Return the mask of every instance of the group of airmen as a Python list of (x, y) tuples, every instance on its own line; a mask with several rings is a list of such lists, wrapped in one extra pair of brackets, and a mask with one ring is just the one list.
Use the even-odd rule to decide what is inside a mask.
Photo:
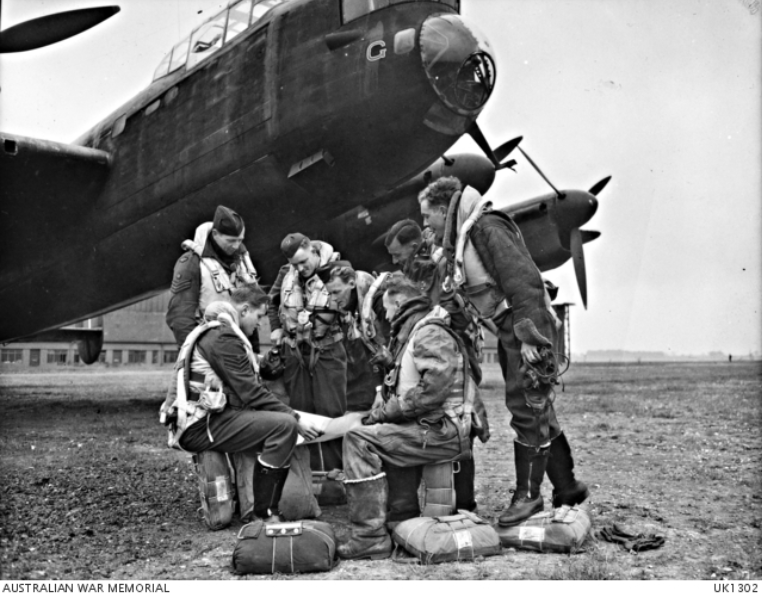
[[(311, 413), (332, 418), (356, 411), (362, 420), (342, 438), (309, 446), (312, 470), (342, 470), (352, 534), (337, 550), (342, 559), (384, 559), (392, 553), (389, 531), (399, 522), (420, 515), (418, 492), (423, 468), (442, 462), (458, 461), (454, 484), (458, 509), (475, 510), (473, 440), (490, 438), (487, 417), (478, 392), (483, 327), (497, 335), (499, 364), (505, 381), (505, 397), (514, 433), (515, 486), (512, 500), (498, 520), (501, 526), (516, 525), (544, 508), (540, 487), (546, 474), (553, 487), (552, 506), (579, 504), (589, 496), (586, 485), (575, 478), (571, 449), (554, 412), (555, 348), (560, 324), (550, 303), (554, 287), (542, 279), (513, 220), (455, 177), (443, 177), (428, 185), (418, 196), (425, 230), (412, 220), (398, 221), (386, 234), (385, 247), (400, 271), (375, 275), (355, 268), (328, 244), (293, 232), (280, 245), (285, 262), (268, 294), (258, 284), (255, 269), (244, 245), (245, 223), (232, 209), (219, 205), (211, 222), (200, 226), (174, 268), (167, 322), (189, 364), (191, 389), (182, 423), (172, 417), (175, 441), (185, 451), (255, 452), (254, 515), (267, 521), (278, 520), (278, 505), (299, 434), (309, 442), (322, 432)], [(271, 356), (259, 356), (258, 326), (268, 316), (273, 347), (279, 354), (288, 404), (267, 388), (261, 377), (273, 372)], [(228, 403), (219, 413), (199, 404), (216, 390), (224, 393)]]

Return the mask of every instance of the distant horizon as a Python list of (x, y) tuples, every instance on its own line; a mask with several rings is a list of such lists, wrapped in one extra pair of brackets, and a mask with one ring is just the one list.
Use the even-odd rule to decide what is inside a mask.
[(727, 361), (730, 355), (734, 361), (762, 361), (762, 352), (756, 351), (750, 351), (746, 353), (714, 351), (706, 353), (676, 353), (661, 351), (646, 351), (604, 350), (593, 350), (582, 352), (572, 352), (571, 361), (582, 362), (631, 361), (678, 361), (682, 360), (689, 361)]

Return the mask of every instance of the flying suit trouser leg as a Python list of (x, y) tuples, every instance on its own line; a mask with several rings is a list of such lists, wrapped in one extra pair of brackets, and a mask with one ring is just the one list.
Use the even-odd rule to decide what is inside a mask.
[(347, 355), (347, 390), (346, 394), (347, 404), (347, 410), (351, 412), (360, 412), (370, 410), (375, 398), (375, 387), (383, 384), (383, 376), (375, 370), (370, 362), (370, 355), (362, 340), (345, 340), (344, 343)]
[(391, 530), (399, 523), (408, 519), (420, 516), (421, 512), (418, 495), (418, 489), (421, 483), (422, 471), (422, 466), (402, 467), (385, 463), (384, 468), (388, 485), (387, 528)]
[[(240, 410), (228, 408), (219, 413), (210, 414), (208, 425), (206, 419), (199, 420), (187, 429), (180, 440), (180, 444), (183, 449), (193, 452), (211, 450), (228, 453), (245, 452), (260, 452), (258, 457), (266, 465), (275, 468), (288, 466), (298, 437), (296, 417), (286, 413), (266, 411)], [(214, 441), (209, 440), (208, 432), (210, 432)]]
[(461, 445), (459, 441), (459, 429), (449, 419), (443, 419), (438, 423), (425, 427), (415, 422), (408, 422), (399, 424), (383, 423), (360, 427), (349, 431), (344, 437), (344, 471), (348, 481), (364, 480), (384, 473), (384, 464), (402, 467), (418, 466), (455, 459), (461, 454)]
[[(347, 360), (346, 353), (342, 342), (338, 342), (316, 351), (317, 358), (313, 369), (309, 370), (310, 350), (308, 346), (302, 347), (301, 358), (288, 344), (283, 347), (285, 369), (283, 378), (289, 397), (289, 403), (292, 408), (333, 418), (341, 416), (347, 411), (346, 394)], [(331, 470), (335, 468), (342, 468), (341, 438), (310, 447), (312, 470)]]
[[(516, 441), (527, 446), (539, 447), (547, 444), (562, 432), (550, 399), (552, 389), (550, 385), (540, 384), (538, 388), (526, 387), (525, 375), (520, 369), (522, 365), (521, 344), (513, 332), (513, 318), (509, 315), (500, 327), (498, 346), (498, 357), (505, 383), (506, 405), (512, 416), (511, 425), (516, 435)], [(536, 413), (527, 404), (527, 396), (534, 401), (544, 401), (548, 404), (541, 414)]]

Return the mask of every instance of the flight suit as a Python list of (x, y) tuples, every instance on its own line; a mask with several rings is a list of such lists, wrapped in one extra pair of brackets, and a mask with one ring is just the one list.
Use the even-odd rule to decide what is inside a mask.
[[(241, 504), (253, 495), (253, 513), (259, 518), (267, 518), (278, 513), (278, 507), (297, 439), (299, 415), (263, 386), (257, 372), (256, 357), (247, 338), (232, 321), (213, 327), (203, 326), (198, 329), (203, 332), (194, 347), (192, 343), (196, 333), (192, 333), (181, 351), (182, 361), (191, 356), (189, 384), (196, 387), (187, 393), (188, 404), (177, 403), (194, 413), (190, 425), (186, 425), (178, 441), (183, 449), (193, 452), (215, 451), (255, 457), (253, 465), (248, 466), (236, 464), (237, 474), (245, 467), (254, 469), (253, 482), (239, 476), (239, 484), (252, 484), (253, 493), (240, 499)], [(212, 378), (226, 396), (225, 408), (219, 412), (209, 412), (199, 419), (199, 392)]]
[(452, 279), (455, 284), (483, 319), (491, 320), (498, 329), (498, 358), (504, 376), (506, 405), (511, 414), (511, 425), (516, 435), (514, 446), (516, 486), (510, 508), (499, 519), (500, 525), (512, 525), (543, 509), (543, 502), (540, 489), (546, 471), (553, 486), (553, 506), (572, 505), (583, 502), (589, 494), (586, 485), (576, 479), (573, 472), (574, 464), (569, 444), (560, 428), (553, 404), (553, 377), (537, 381), (521, 353), (522, 344), (537, 348), (538, 353), (556, 351), (558, 319), (552, 309), (543, 279), (528, 250), (518, 227), (510, 216), (491, 209), (491, 203), (483, 202), (478, 192), (467, 186), (459, 198), (456, 245)]
[[(347, 411), (346, 389), (347, 385), (347, 356), (338, 319), (338, 313), (328, 309), (328, 296), (323, 283), (317, 274), (304, 280), (291, 265), (285, 265), (281, 269), (277, 278), (270, 291), (270, 303), (268, 314), (271, 330), (282, 329), (284, 334), (281, 350), (284, 362), (283, 380), (290, 400), (290, 405), (299, 410), (334, 418), (341, 416)], [(341, 439), (309, 446), (312, 470), (322, 471), (342, 468)], [(336, 257), (333, 248), (324, 242), (313, 242), (321, 255), (321, 267)]]
[(368, 556), (382, 558), (391, 550), (391, 544), (386, 526), (388, 499), (391, 495), (384, 470), (388, 466), (412, 468), (427, 464), (457, 459), (470, 455), (469, 425), (470, 417), (464, 405), (465, 360), (456, 339), (446, 327), (448, 315), (441, 307), (431, 308), (427, 298), (413, 298), (404, 302), (392, 321), (391, 351), (396, 363), (385, 379), (384, 405), (374, 409), (364, 421), (364, 427), (351, 430), (344, 437), (345, 484), (350, 512), (351, 538), (339, 546), (338, 553), (341, 558), (350, 559)]
[[(210, 303), (217, 300), (229, 301), (232, 289), (251, 283), (256, 283), (256, 272), (251, 264), (246, 248), (242, 246), (235, 255), (229, 256), (217, 247), (211, 235), (212, 223), (206, 223), (198, 227), (193, 241), (183, 242), (183, 248), (187, 251), (178, 260), (174, 268), (171, 289), (171, 295), (165, 320), (173, 333), (178, 345), (182, 345), (188, 335), (202, 321), (204, 308)], [(259, 337), (257, 331), (249, 338), (255, 351), (259, 353)], [(213, 274), (221, 274), (228, 278), (218, 280), (213, 278)], [(215, 266), (213, 272), (209, 272), (210, 265), (201, 270), (205, 263)]]
[[(469, 359), (472, 375), (477, 385), (481, 383), (481, 347), (482, 339), (477, 322), (466, 309), (464, 299), (453, 290), (444, 290), (443, 283), (447, 274), (447, 260), (443, 257), (441, 249), (433, 251), (429, 243), (423, 242), (420, 248), (404, 263), (402, 271), (406, 276), (419, 285), (420, 289), (430, 298), (432, 304), (441, 305), (450, 315), (450, 327), (459, 335), (465, 346)], [(457, 505), (459, 509), (475, 510), (477, 505), (475, 499), (475, 461), (472, 457), (460, 463), (460, 471), (455, 476), (455, 485), (457, 497)], [(416, 469), (400, 469), (390, 468), (388, 473), (391, 482), (399, 481), (401, 485), (420, 481), (420, 472)], [(489, 439), (489, 426), (486, 411), (480, 398), (476, 400), (475, 409), (481, 420), (481, 427), (473, 429), (484, 443)], [(391, 500), (395, 509), (390, 510), (390, 517), (407, 516), (410, 510), (417, 508), (417, 501), (404, 501), (402, 497)]]
[[(383, 384), (384, 374), (383, 369), (370, 362), (379, 347), (387, 344), (389, 330), (382, 302), (383, 291), (379, 290), (372, 295), (367, 294), (375, 279), (369, 273), (357, 271), (355, 294), (352, 310), (341, 315), (340, 321), (345, 349), (347, 353), (347, 411), (368, 411), (374, 402), (376, 387)], [(375, 336), (371, 337), (364, 335), (362, 315), (363, 310), (367, 311), (369, 319), (364, 322), (373, 326)], [(371, 303), (366, 304), (367, 298), (371, 299)]]

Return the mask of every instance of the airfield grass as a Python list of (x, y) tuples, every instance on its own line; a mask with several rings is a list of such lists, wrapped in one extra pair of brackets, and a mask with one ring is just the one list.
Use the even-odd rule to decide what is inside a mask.
[[(379, 561), (342, 562), (332, 572), (297, 576), (277, 575), (275, 579), (400, 579), (404, 580), (513, 579), (762, 579), (762, 364), (748, 363), (715, 363), (574, 365), (557, 391), (556, 407), (575, 454), (578, 476), (591, 486), (590, 506), (596, 530), (616, 522), (635, 532), (653, 532), (667, 537), (662, 548), (632, 556), (614, 544), (590, 539), (581, 553), (569, 556), (507, 549), (501, 555), (468, 562), (422, 567)], [(188, 455), (165, 448), (165, 435), (157, 420), (170, 369), (111, 369), (95, 368), (33, 373), (0, 374), (0, 522), (0, 577), (4, 579), (274, 579), (270, 576), (236, 576), (230, 569), (231, 553), (240, 524), (212, 533), (197, 520), (198, 494)], [(499, 372), (488, 370), (482, 392), (491, 419), (492, 439), (476, 446), (477, 492), (480, 516), (495, 520), (509, 502), (513, 484), (512, 439)], [(332, 522), (340, 536), (347, 534), (346, 506), (324, 508), (322, 519)], [(547, 482), (542, 486), (547, 504), (551, 488)]]

